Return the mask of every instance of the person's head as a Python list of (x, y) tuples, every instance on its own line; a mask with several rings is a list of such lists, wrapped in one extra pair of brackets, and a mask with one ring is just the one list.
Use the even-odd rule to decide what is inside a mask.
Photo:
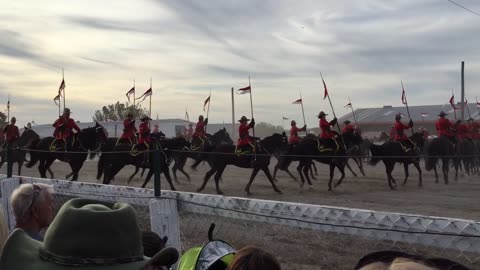
[(296, 126), (296, 121), (295, 120), (291, 120), (291, 124), (292, 128), (294, 126)]
[(140, 119), (142, 122), (147, 123), (151, 120), (152, 120), (149, 116), (145, 115), (143, 115)]
[(441, 111), (438, 116), (441, 116), (439, 117), (444, 118), (447, 114), (443, 111)]
[(343, 122), (345, 123), (343, 124), (347, 125), (351, 124), (351, 121), (347, 120)]
[(325, 112), (321, 111), (320, 112), (317, 117), (320, 119), (324, 119), (327, 114)]
[(120, 203), (103, 202), (94, 200), (77, 198), (67, 201), (61, 208), (46, 232), (44, 242), (37, 241), (31, 238), (22, 230), (18, 229), (12, 232), (6, 242), (0, 260), (0, 269), (51, 269), (55, 270), (66, 269), (90, 269), (94, 270), (113, 269), (123, 270), (136, 269), (161, 269), (161, 266), (173, 265), (178, 259), (178, 251), (173, 248), (166, 248), (154, 255), (151, 259), (144, 256), (142, 242), (142, 236), (134, 208), (128, 204)]
[(238, 121), (242, 124), (247, 123), (249, 120), (246, 116), (242, 116), (240, 120)]
[(132, 119), (133, 117), (133, 113), (129, 112), (128, 114), (127, 112), (127, 117), (128, 119)]
[(31, 129), (32, 127), (31, 123), (29, 122), (28, 121), (26, 128)]
[(53, 197), (54, 191), (52, 186), (41, 183), (36, 183), (32, 184), (22, 184), (12, 192), (10, 199), (12, 210), (16, 220), (18, 227), (33, 225), (41, 229), (49, 226), (54, 216), (54, 212)]
[(204, 116), (203, 115), (199, 115), (198, 120), (200, 121), (204, 121)]
[(231, 262), (227, 270), (281, 270), (281, 266), (275, 257), (269, 253), (259, 248), (252, 246), (247, 246), (237, 251), (232, 262)]
[(14, 117), (11, 118), (11, 123), (14, 124), (16, 123), (16, 118)]
[(399, 113), (395, 115), (395, 119), (396, 121), (400, 121), (402, 117), (400, 113)]
[(7, 220), (5, 215), (4, 214), (3, 209), (4, 208), (0, 207), (0, 255), (4, 244), (7, 239), (9, 230), (8, 229)]
[(457, 270), (469, 270), (468, 268), (456, 262), (442, 258), (427, 258), (422, 256), (409, 254), (401, 251), (379, 251), (367, 254), (360, 259), (354, 268), (354, 270), (442, 270), (446, 269)]
[(69, 118), (71, 113), (70, 109), (69, 108), (65, 108), (63, 112), (63, 116), (66, 118)]

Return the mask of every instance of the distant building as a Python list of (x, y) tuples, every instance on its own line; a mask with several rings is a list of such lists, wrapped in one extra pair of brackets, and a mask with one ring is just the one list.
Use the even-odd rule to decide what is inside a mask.
[[(384, 131), (388, 134), (394, 123), (395, 114), (401, 113), (404, 122), (408, 121), (408, 114), (405, 106), (395, 107), (388, 105), (386, 105), (380, 108), (374, 108), (356, 109), (354, 113), (358, 124), (365, 136), (369, 137), (376, 136), (382, 131)], [(448, 114), (447, 118), (455, 122), (455, 117), (453, 109), (449, 103), (444, 105), (435, 105), (409, 106), (410, 115), (414, 123), (414, 129), (417, 130), (421, 127), (426, 128), (430, 134), (436, 134), (434, 123), (439, 118), (438, 115), (441, 110)], [(468, 110), (465, 106), (465, 119), (470, 118), (468, 111), (473, 119), (478, 120), (480, 119), (479, 111), (476, 104), (468, 104)], [(352, 112), (339, 118), (339, 124), (341, 125), (345, 120), (349, 120), (353, 123), (355, 123)], [(457, 119), (460, 119), (461, 111), (456, 112)], [(460, 103), (456, 105), (460, 108)]]

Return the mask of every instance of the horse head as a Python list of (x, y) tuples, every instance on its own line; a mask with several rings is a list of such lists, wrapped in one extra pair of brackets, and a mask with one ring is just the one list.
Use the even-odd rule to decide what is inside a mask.
[(40, 136), (32, 129), (27, 127), (25, 127), (24, 131), (17, 141), (17, 146), (24, 148), (28, 148), (33, 144), (35, 144), (40, 140)]
[(213, 144), (233, 144), (233, 141), (230, 136), (226, 129), (227, 128), (224, 128), (217, 131), (217, 132), (213, 134), (211, 138)]
[(348, 133), (344, 133), (342, 136), (346, 145), (349, 146), (358, 145), (362, 144), (363, 140), (363, 139), (359, 133), (354, 132), (350, 132)]
[(103, 144), (107, 141), (107, 133), (105, 128), (97, 122), (96, 122), (95, 126), (82, 129), (80, 133), (78, 134), (80, 142), (82, 147), (87, 149), (90, 150), (95, 150), (99, 148)]
[(425, 143), (424, 134), (421, 132), (415, 132), (410, 138), (416, 145), (420, 150), (424, 150), (423, 149), (425, 145)]
[(264, 139), (260, 141), (261, 146), (271, 153), (274, 153), (283, 151), (288, 148), (288, 140), (287, 136), (285, 132), (281, 133), (283, 134), (275, 133), (270, 136), (265, 137)]

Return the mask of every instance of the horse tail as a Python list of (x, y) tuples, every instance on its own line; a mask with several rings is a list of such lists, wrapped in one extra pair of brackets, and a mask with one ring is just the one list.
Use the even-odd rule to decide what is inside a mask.
[(30, 154), (30, 159), (26, 165), (24, 165), (28, 168), (31, 168), (39, 161), (40, 157), (40, 152), (35, 151), (35, 149), (31, 149), (29, 152)]
[(376, 144), (371, 144), (369, 148), (371, 153), (371, 157), (368, 163), (368, 164), (373, 166), (377, 164), (377, 163), (381, 161), (381, 158), (378, 157), (382, 155), (382, 146), (374, 145)]
[(425, 167), (427, 171), (431, 171), (434, 167), (435, 166), (436, 166), (437, 161), (437, 157), (433, 156), (430, 156), (429, 154), (429, 156), (425, 158)]
[(97, 153), (92, 151), (89, 153), (89, 160), (91, 160), (95, 157)]
[(97, 164), (97, 180), (99, 180), (102, 176), (104, 172), (103, 169), (104, 171), (104, 166), (105, 160), (104, 160), (105, 158), (103, 154), (101, 154)]

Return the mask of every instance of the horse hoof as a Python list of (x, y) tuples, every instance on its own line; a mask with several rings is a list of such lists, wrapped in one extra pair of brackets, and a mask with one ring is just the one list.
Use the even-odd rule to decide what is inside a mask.
[(198, 193), (200, 193), (204, 190), (202, 188), (198, 188), (196, 191)]
[(329, 186), (328, 191), (332, 191), (333, 190), (331, 186), (330, 188)]

